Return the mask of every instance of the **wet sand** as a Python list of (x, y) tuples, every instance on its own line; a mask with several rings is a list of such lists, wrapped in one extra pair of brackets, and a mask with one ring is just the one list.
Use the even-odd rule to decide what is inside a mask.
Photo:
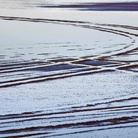
[(66, 10), (59, 6), (60, 10), (48, 9), (44, 6), (43, 9), (39, 4), (31, 9), (11, 9), (4, 13), (5, 9), (1, 9), (0, 22), (0, 46), (0, 98), (0, 137), (54, 137), (59, 138), (82, 137), (111, 137), (115, 138), (130, 137), (137, 138), (138, 134), (138, 85), (138, 41), (137, 12), (97, 12), (83, 11), (77, 8), (77, 10)]

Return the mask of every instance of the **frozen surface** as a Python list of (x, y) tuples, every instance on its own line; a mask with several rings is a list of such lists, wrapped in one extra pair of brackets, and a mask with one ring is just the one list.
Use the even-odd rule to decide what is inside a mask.
[[(134, 12), (124, 10), (129, 5), (124, 2), (125, 8), (120, 11), (92, 11), (89, 4), (93, 2), (103, 2), (99, 0), (95, 1), (88, 0), (84, 1), (80, 0), (73, 1), (61, 0), (56, 1), (40, 0), (21, 1), (5, 0), (0, 0), (0, 137), (48, 137), (65, 138), (104, 137), (123, 138), (121, 137), (137, 138), (138, 134), (137, 130), (138, 128), (138, 69), (138, 18), (137, 10), (134, 11), (135, 5), (131, 2), (131, 9)], [(74, 3), (80, 8), (66, 8), (61, 7), (66, 5), (73, 6)], [(104, 2), (117, 2), (117, 0), (107, 1)], [(114, 3), (112, 8), (118, 8)], [(105, 8), (103, 4), (98, 8)], [(51, 5), (55, 7), (45, 7)], [(82, 9), (87, 6), (87, 10)], [(118, 1), (125, 2), (123, 0)]]

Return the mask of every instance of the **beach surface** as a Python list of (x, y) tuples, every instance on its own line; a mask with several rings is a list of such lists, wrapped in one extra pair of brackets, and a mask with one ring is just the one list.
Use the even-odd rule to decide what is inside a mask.
[(18, 1), (14, 2), (11, 0), (0, 0), (0, 90), (0, 137), (33, 137), (78, 138), (101, 138), (105, 137), (120, 138), (125, 137), (132, 138), (137, 138), (138, 134), (138, 56), (138, 2), (129, 2), (120, 1), (106, 2), (96, 1), (92, 3), (90, 0), (86, 1), (76, 0), (75, 2), (62, 0), (50, 2), (46, 0)]

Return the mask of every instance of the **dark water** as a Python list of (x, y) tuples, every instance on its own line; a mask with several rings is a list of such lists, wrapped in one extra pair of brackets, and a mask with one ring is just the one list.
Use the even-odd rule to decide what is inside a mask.
[[(138, 57), (138, 17), (136, 3), (119, 3), (124, 5), (122, 11), (109, 11), (103, 3), (97, 4), (98, 8), (104, 9), (104, 12), (99, 11), (92, 11), (92, 4), (90, 0), (80, 5), (80, 1), (75, 1), (75, 7), (73, 2), (69, 2), (69, 8), (66, 1), (18, 1), (0, 0), (0, 89), (0, 137), (60, 137), (64, 138), (105, 137), (123, 138), (121, 137), (137, 138), (138, 136)], [(114, 10), (118, 8), (118, 4), (112, 3)], [(125, 9), (130, 4), (131, 11)]]

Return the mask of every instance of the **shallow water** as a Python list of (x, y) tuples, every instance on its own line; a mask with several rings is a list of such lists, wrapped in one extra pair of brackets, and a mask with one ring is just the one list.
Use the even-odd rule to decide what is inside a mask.
[[(138, 120), (138, 69), (138, 16), (137, 11), (100, 11), (82, 10), (79, 8), (62, 8), (57, 4), (65, 4), (70, 3), (70, 5), (85, 1), (75, 1), (74, 3), (69, 1), (49, 1), (45, 0), (37, 1), (18, 1), (14, 2), (10, 0), (0, 0), (0, 89), (0, 137), (60, 137), (65, 138), (74, 137), (112, 137), (116, 138), (129, 137), (137, 138)], [(54, 5), (57, 7), (42, 7), (42, 5)], [(85, 5), (82, 3), (81, 8)], [(91, 2), (90, 0), (85, 2)]]

